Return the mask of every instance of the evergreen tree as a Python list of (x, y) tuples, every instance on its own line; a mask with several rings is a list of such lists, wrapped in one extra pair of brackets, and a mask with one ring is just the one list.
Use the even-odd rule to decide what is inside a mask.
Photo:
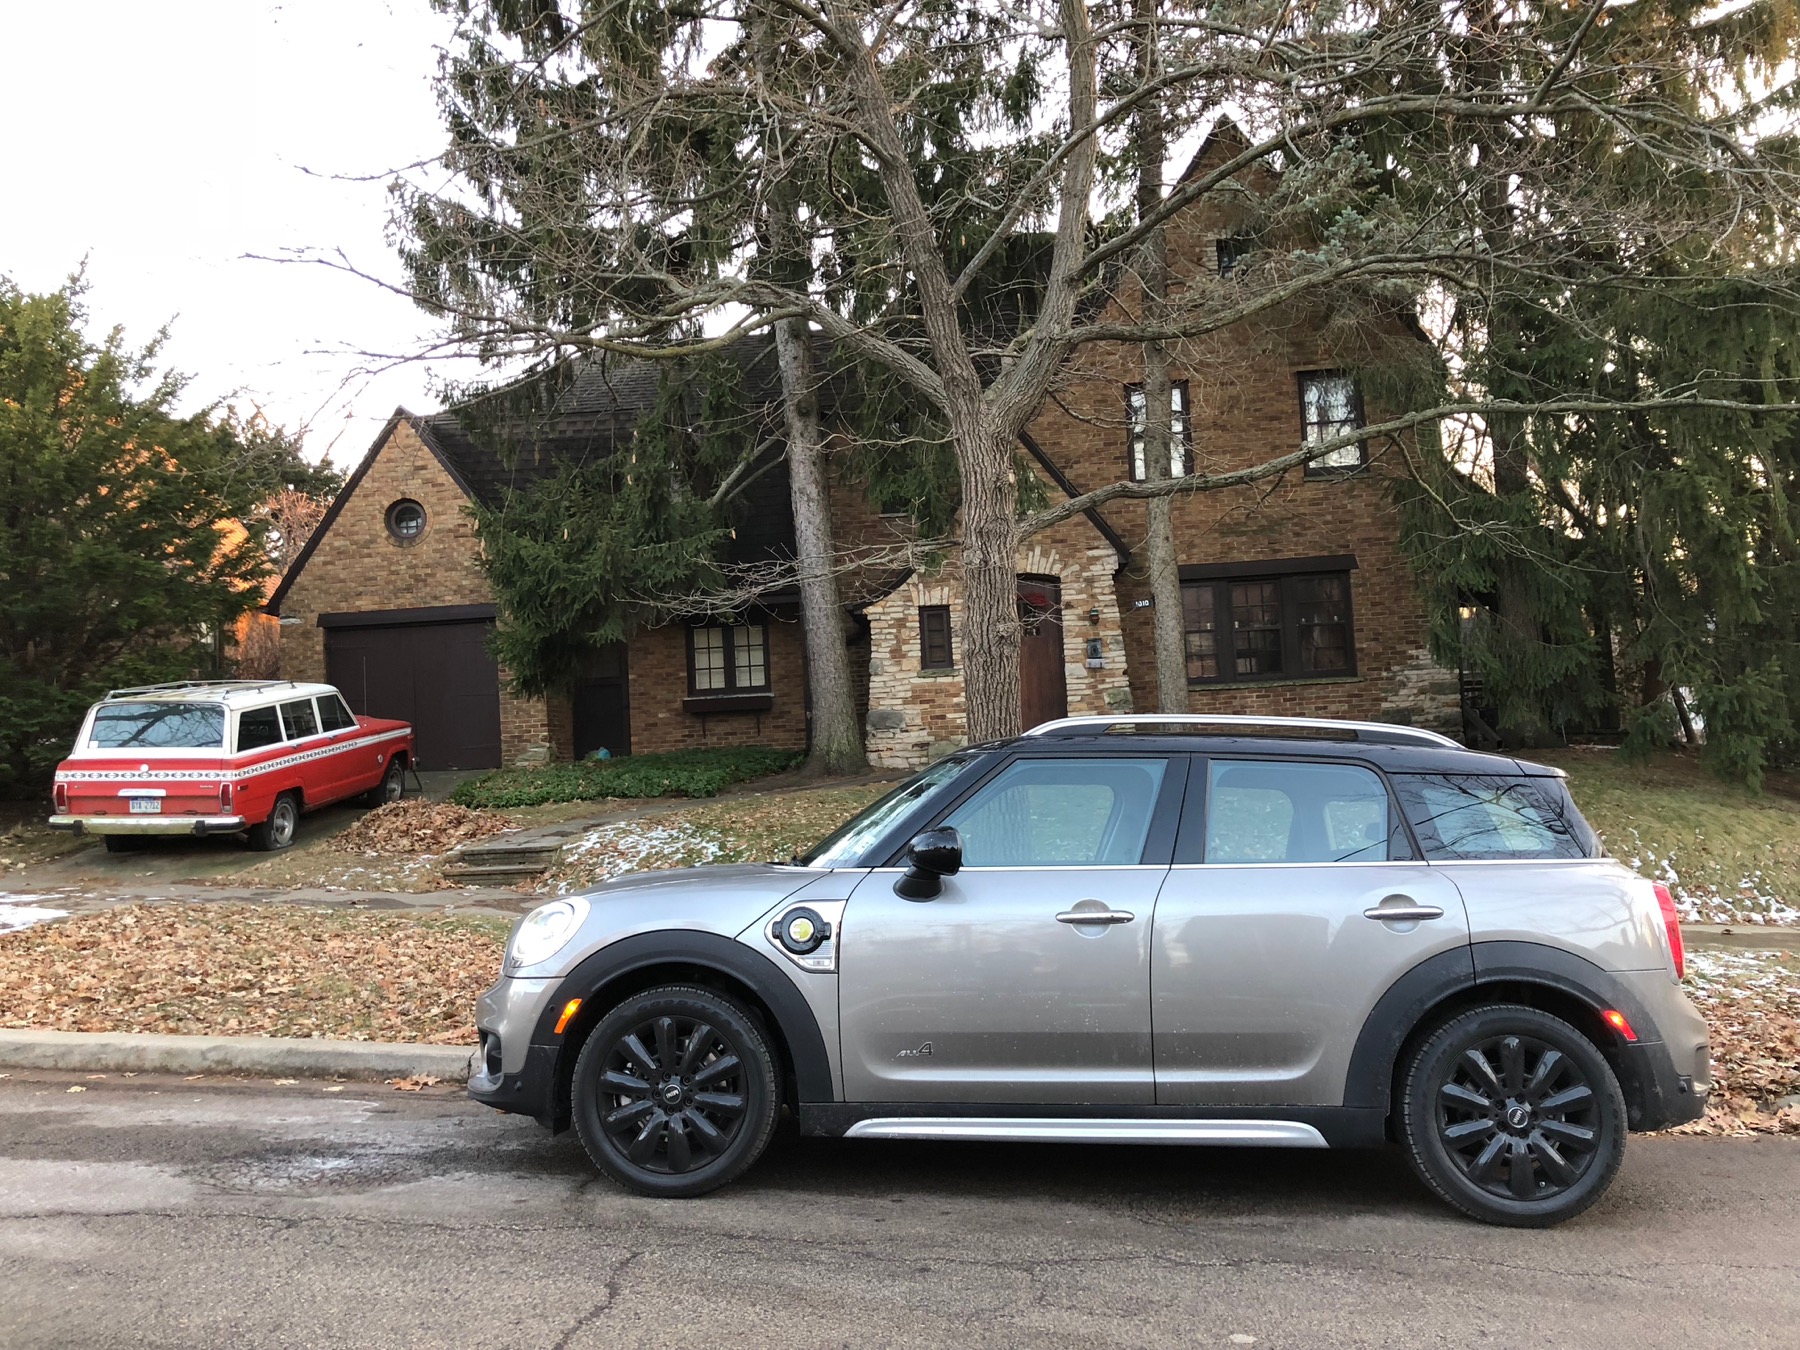
[(56, 294), (29, 295), (0, 278), (0, 795), (41, 793), (89, 704), (109, 687), (218, 673), (219, 636), (236, 617), (259, 603), (266, 567), (255, 510), (267, 491), (268, 477), (229, 420), (212, 412), (183, 417), (172, 411), (183, 383), (155, 366), (157, 342), (134, 351), (116, 330), (97, 343), (84, 336), (83, 288), (78, 280)]

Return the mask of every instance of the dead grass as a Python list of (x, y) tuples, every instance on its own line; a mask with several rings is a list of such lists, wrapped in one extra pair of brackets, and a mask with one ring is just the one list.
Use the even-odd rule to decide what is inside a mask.
[(891, 789), (891, 782), (777, 793), (714, 803), (592, 829), (565, 847), (562, 862), (540, 882), (542, 889), (566, 893), (584, 889), (623, 873), (716, 863), (784, 861), (807, 850), (852, 815)]
[(1778, 1102), (1800, 1092), (1800, 956), (1792, 952), (1728, 952), (1708, 950), (1689, 952), (1686, 991), (1707, 1019), (1714, 1073), (1714, 1089), (1705, 1119), (1677, 1129), (1683, 1133), (1743, 1135), (1755, 1133), (1800, 1133), (1800, 1106), (1779, 1107)]
[(1669, 882), (1689, 920), (1724, 924), (1800, 923), (1800, 800), (1771, 788), (1758, 795), (1712, 777), (1689, 755), (1670, 753), (1636, 764), (1607, 749), (1572, 748), (1558, 751), (1533, 751), (1526, 757), (1566, 768), (1577, 805), (1603, 838), (1609, 851), (1644, 875)]
[(473, 1000), (499, 974), (505, 921), (384, 914), (316, 907), (208, 904), (123, 907), (0, 935), (0, 1026), (83, 1031), (259, 1035), (456, 1044), (474, 1043)]

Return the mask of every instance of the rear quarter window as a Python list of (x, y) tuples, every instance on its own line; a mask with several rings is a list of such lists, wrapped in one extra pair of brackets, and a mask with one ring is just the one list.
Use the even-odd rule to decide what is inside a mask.
[(1428, 860), (1521, 860), (1572, 859), (1599, 856), (1598, 841), (1558, 778), (1517, 775), (1395, 774), (1391, 780)]
[(276, 707), (272, 706), (244, 710), (239, 714), (236, 749), (241, 753), (279, 743), (283, 738)]

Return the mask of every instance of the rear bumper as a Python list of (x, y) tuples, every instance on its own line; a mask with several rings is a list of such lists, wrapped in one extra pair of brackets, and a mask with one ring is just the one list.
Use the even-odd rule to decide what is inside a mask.
[(1628, 1128), (1634, 1132), (1664, 1129), (1697, 1120), (1704, 1114), (1710, 1088), (1707, 1044), (1703, 1040), (1699, 1045), (1686, 1048), (1685, 1055), (1676, 1043), (1635, 1043), (1622, 1046), (1621, 1086), (1626, 1099)]
[(179, 837), (238, 832), (246, 829), (247, 821), (241, 816), (194, 817), (190, 816), (94, 816), (54, 815), (48, 819), (49, 828), (77, 834)]

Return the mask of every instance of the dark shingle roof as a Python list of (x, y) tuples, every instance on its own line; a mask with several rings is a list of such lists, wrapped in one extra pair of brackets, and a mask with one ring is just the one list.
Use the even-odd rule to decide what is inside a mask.
[[(501, 506), (510, 492), (525, 490), (564, 467), (603, 460), (629, 445), (638, 420), (656, 404), (669, 367), (649, 360), (605, 355), (579, 361), (563, 372), (561, 386), (548, 389), (544, 411), (501, 419), (452, 410), (417, 420), (421, 434), (471, 497), (487, 507)], [(734, 499), (730, 512), (736, 532), (727, 560), (745, 562), (792, 554), (794, 532), (785, 462), (761, 474)], [(764, 428), (779, 425), (780, 384), (771, 337), (761, 335), (736, 342), (721, 355), (740, 370), (741, 400)], [(685, 391), (697, 417), (702, 390)]]

